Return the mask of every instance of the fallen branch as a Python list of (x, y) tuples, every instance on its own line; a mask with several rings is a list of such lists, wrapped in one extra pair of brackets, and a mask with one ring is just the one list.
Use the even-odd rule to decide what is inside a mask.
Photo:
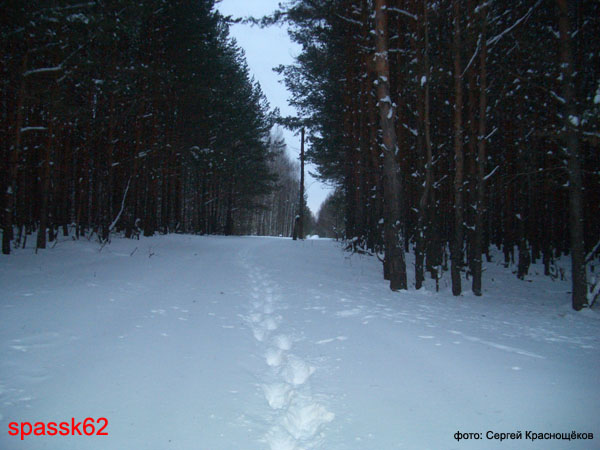
[(131, 176), (127, 184), (123, 197), (120, 210), (118, 214), (109, 227), (107, 232), (107, 236), (106, 239), (102, 242), (99, 252), (100, 250), (101, 252), (104, 247), (109, 241), (110, 234), (120, 219), (125, 207), (125, 203), (127, 195), (130, 186)]
[(587, 255), (585, 260), (585, 264), (587, 264), (591, 262), (595, 257), (596, 255), (600, 250), (600, 240), (599, 240), (594, 247)]
[(109, 233), (112, 231), (118, 222), (123, 212), (124, 211), (126, 198), (130, 185), (131, 177), (128, 181), (123, 197), (122, 201), (121, 208), (117, 216), (114, 220), (109, 227), (108, 232)]

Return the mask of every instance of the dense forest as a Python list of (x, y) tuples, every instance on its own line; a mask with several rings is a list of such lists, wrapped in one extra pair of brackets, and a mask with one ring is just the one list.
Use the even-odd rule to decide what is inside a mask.
[[(600, 3), (595, 1), (520, 0), (505, 4), (488, 0), (291, 0), (267, 18), (247, 20), (264, 25), (285, 24), (302, 50), (293, 65), (278, 67), (300, 116), (282, 119), (270, 107), (258, 84), (251, 76), (242, 50), (228, 34), (232, 19), (220, 16), (213, 0), (88, 1), (45, 1), (36, 2), (4, 1), (1, 21), (1, 188), (3, 254), (24, 243), (35, 232), (37, 248), (43, 248), (60, 233), (107, 242), (115, 231), (128, 237), (173, 232), (292, 235), (298, 214), (305, 216), (305, 231), (343, 239), (350, 250), (378, 255), (392, 290), (407, 289), (406, 252), (414, 252), (416, 289), (421, 289), (427, 274), (437, 282), (448, 271), (454, 295), (462, 294), (467, 279), (475, 295), (482, 295), (482, 264), (493, 245), (503, 251), (505, 267), (514, 266), (517, 277), (524, 280), (532, 263), (542, 261), (547, 275), (558, 276), (555, 260), (567, 254), (572, 260), (573, 307), (578, 310), (596, 300), (600, 287), (594, 268), (600, 256)], [(307, 130), (307, 160), (315, 164), (320, 178), (338, 187), (322, 206), (316, 224), (310, 213), (300, 214), (299, 165), (287, 157), (282, 136), (271, 135), (275, 123)]]
[(298, 170), (286, 155), (280, 138), (269, 136), (275, 120), (259, 85), (251, 78), (242, 49), (229, 36), (228, 20), (215, 11), (214, 0), (178, 1), (157, 0), (134, 2), (120, 0), (80, 2), (66, 1), (4, 2), (0, 21), (2, 70), (0, 138), (3, 158), (0, 164), (3, 219), (3, 253), (9, 253), (12, 246), (24, 245), (28, 235), (37, 232), (36, 248), (44, 248), (59, 232), (107, 241), (114, 230), (129, 236), (159, 232), (186, 232), (234, 234), (263, 232), (290, 235), (298, 204)]
[(450, 270), (453, 294), (460, 295), (466, 275), (476, 296), (482, 294), (482, 258), (490, 258), (491, 245), (503, 250), (506, 267), (515, 263), (518, 278), (524, 279), (532, 262), (543, 261), (547, 275), (554, 274), (554, 261), (562, 255), (572, 255), (573, 307), (578, 310), (598, 296), (592, 263), (598, 255), (600, 232), (600, 38), (600, 3), (595, 1), (521, 0), (508, 3), (483, 0), (292, 0), (260, 24), (288, 23), (291, 36), (303, 49), (295, 64), (277, 69), (283, 74), (312, 141), (307, 157), (318, 166), (320, 177), (338, 185), (338, 193), (325, 206), (330, 221), (336, 218), (334, 203), (343, 207), (343, 230), (338, 230), (353, 250), (383, 254), (384, 274), (392, 289), (407, 288), (405, 252), (415, 251), (416, 288), (420, 288), (428, 272), (436, 281), (444, 270)]

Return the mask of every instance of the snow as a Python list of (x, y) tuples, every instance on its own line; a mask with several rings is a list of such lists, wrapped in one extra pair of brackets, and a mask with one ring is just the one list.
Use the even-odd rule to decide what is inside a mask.
[(496, 128), (495, 126), (494, 128), (488, 135), (483, 138), (484, 141), (488, 141), (498, 130), (497, 126)]
[(520, 18), (512, 25), (503, 31), (499, 34), (487, 40), (487, 45), (490, 47), (494, 46), (497, 42), (514, 29), (521, 23), (529, 18), (534, 10), (542, 3), (542, 0), (538, 0), (527, 12), (527, 13)]
[(414, 20), (418, 20), (417, 16), (405, 10), (399, 8), (393, 7), (388, 7), (387, 10), (401, 14), (410, 18)]
[(80, 22), (85, 24), (89, 24), (90, 20), (87, 16), (81, 13), (76, 13), (78, 14), (73, 14), (67, 17), (67, 21), (72, 22)]
[(339, 14), (336, 14), (337, 16), (343, 20), (355, 25), (357, 25), (361, 27), (363, 26), (363, 23), (357, 20), (343, 16)]
[(39, 126), (29, 126), (27, 127), (22, 127), (21, 129), (21, 133), (25, 133), (31, 131), (47, 131), (47, 127)]
[(485, 182), (486, 181), (501, 167), (498, 164), (490, 173), (483, 178)]
[(23, 72), (23, 77), (25, 77), (36, 74), (43, 73), (49, 73), (61, 71), (63, 70), (63, 66), (61, 65), (57, 65), (59, 66), (41, 68), (29, 70)]
[(551, 90), (549, 91), (552, 96), (562, 104), (566, 104), (566, 100), (562, 97), (555, 93), (555, 92)]
[[(572, 312), (569, 303), (569, 282), (544, 278), (542, 266), (536, 264), (523, 282), (497, 262), (486, 264), (483, 297), (451, 295), (449, 277), (444, 273), (438, 294), (431, 279), (422, 291), (391, 292), (381, 277), (381, 263), (374, 257), (344, 254), (336, 241), (321, 239), (298, 241), (281, 238), (233, 237), (201, 237), (175, 235), (135, 240), (115, 239), (100, 252), (97, 242), (65, 240), (35, 256), (31, 247), (0, 258), (0, 416), (2, 449), (213, 449), (327, 449), (473, 449), (478, 448), (593, 449), (600, 431), (600, 389), (596, 381), (600, 366), (600, 322), (597, 311)], [(87, 417), (108, 419), (108, 436), (26, 436), (23, 441), (6, 433), (9, 422), (83, 420)], [(525, 440), (525, 431), (594, 433), (595, 441)], [(523, 440), (486, 440), (485, 432), (523, 432)], [(483, 433), (483, 441), (454, 440), (456, 431)]]
[(568, 119), (572, 126), (577, 127), (580, 125), (580, 120), (578, 116), (569, 115), (568, 118)]
[(118, 222), (123, 212), (125, 207), (125, 203), (130, 185), (131, 177), (128, 181), (126, 188), (123, 195), (121, 206), (119, 212), (116, 217), (110, 225), (108, 231), (111, 232), (114, 228)]

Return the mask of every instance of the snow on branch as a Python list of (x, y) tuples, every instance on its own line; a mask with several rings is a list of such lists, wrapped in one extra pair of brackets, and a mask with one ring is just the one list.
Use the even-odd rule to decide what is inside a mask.
[(24, 127), (20, 129), (20, 132), (23, 133), (31, 131), (47, 131), (48, 128), (47, 127), (39, 126), (31, 126), (27, 127)]
[(54, 67), (50, 67), (35, 69), (30, 70), (26, 71), (23, 73), (23, 77), (26, 77), (34, 74), (58, 72), (63, 70), (63, 65), (61, 64), (59, 65)]
[(477, 45), (474, 53), (468, 64), (466, 66), (462, 74), (461, 73), (461, 78), (463, 78), (465, 74), (468, 70), (472, 64), (475, 59), (475, 58), (479, 52), (481, 44), (482, 39), (482, 35), (480, 32), (478, 39)]
[(339, 14), (336, 14), (339, 18), (345, 21), (362, 27), (363, 25), (363, 23), (355, 19), (353, 19), (343, 16)]
[(400, 9), (395, 7), (387, 7), (387, 10), (390, 11), (398, 13), (406, 16), (409, 17), (414, 20), (418, 20), (417, 16), (405, 10)]
[(585, 262), (586, 269), (588, 281), (587, 299), (588, 303), (588, 307), (592, 307), (600, 296), (600, 279), (594, 271), (592, 263), (594, 259), (600, 256), (600, 239), (591, 251), (586, 255)]
[(591, 251), (586, 255), (585, 262), (586, 264), (592, 261), (596, 255), (600, 250), (600, 240), (599, 240)]
[(495, 45), (498, 41), (508, 33), (509, 33), (514, 29), (520, 24), (529, 18), (535, 9), (541, 4), (542, 0), (539, 0), (527, 11), (528, 12), (519, 19), (511, 26), (499, 34), (487, 40), (487, 45), (491, 47), (491, 46)]
[(106, 244), (108, 244), (110, 240), (110, 234), (120, 219), (125, 207), (125, 203), (131, 180), (131, 177), (130, 177), (127, 184), (122, 200), (120, 211), (116, 217), (110, 225), (108, 229), (107, 236), (105, 240), (100, 239), (101, 245), (99, 252), (101, 252)]
[(41, 9), (35, 12), (34, 14), (40, 15), (45, 13), (49, 11), (56, 12), (65, 11), (82, 8), (91, 7), (93, 7), (97, 4), (94, 2), (88, 2), (86, 3), (81, 3), (73, 5), (70, 5), (62, 7), (54, 7)]
[(489, 6), (491, 3), (492, 5), (493, 0), (490, 0), (483, 3), (483, 4), (476, 7), (474, 11), (476, 13), (478, 13)]
[(495, 126), (494, 129), (486, 136), (482, 138), (485, 142), (486, 141), (494, 135), (498, 130), (497, 126), (496, 128)]
[(52, 67), (48, 67), (28, 70), (23, 73), (23, 77), (27, 77), (31, 75), (42, 73), (47, 73), (60, 72), (64, 70), (64, 64), (68, 61), (76, 54), (88, 44), (91, 40), (87, 43), (81, 45), (66, 57), (59, 65)]
[(125, 207), (125, 203), (127, 195), (130, 185), (131, 178), (130, 178), (127, 185), (125, 190), (124, 193), (120, 210), (117, 216), (113, 221), (109, 227), (108, 232), (110, 233), (114, 228), (118, 222), (123, 212)]
[(500, 166), (498, 164), (490, 173), (483, 178), (484, 181), (486, 181), (498, 170)]
[(566, 104), (566, 100), (562, 97), (555, 93), (554, 91), (550, 90), (549, 93), (557, 100), (562, 104)]

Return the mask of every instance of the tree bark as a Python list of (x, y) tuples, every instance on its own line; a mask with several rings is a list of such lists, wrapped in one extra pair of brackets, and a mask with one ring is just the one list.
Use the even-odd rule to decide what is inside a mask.
[(463, 261), (463, 249), (464, 231), (463, 227), (464, 217), (463, 192), (464, 168), (462, 117), (463, 99), (462, 70), (460, 46), (461, 42), (460, 19), (460, 5), (459, 0), (453, 0), (454, 29), (453, 50), (455, 102), (454, 121), (454, 149), (455, 157), (454, 202), (454, 233), (452, 241), (451, 258), (451, 269), (452, 289), (453, 295), (457, 296), (461, 294), (462, 290), (461, 285), (461, 275), (460, 273)]
[(475, 296), (482, 296), (482, 278), (483, 216), (485, 212), (485, 173), (487, 156), (486, 155), (486, 129), (487, 125), (486, 121), (487, 109), (487, 46), (486, 41), (487, 19), (487, 8), (483, 7), (481, 12), (482, 16), (482, 28), (480, 37), (482, 47), (480, 53), (480, 72), (478, 134), (477, 149), (477, 186), (475, 220), (475, 227), (473, 239), (473, 261), (472, 268), (473, 272), (472, 289)]
[[(421, 106), (419, 112), (422, 117), (422, 126), (424, 134), (425, 159), (425, 163), (424, 167), (425, 177), (419, 201), (419, 211), (416, 241), (415, 262), (415, 271), (416, 289), (420, 289), (424, 280), (424, 261), (425, 253), (428, 210), (428, 201), (430, 194), (432, 183), (432, 151), (430, 125), (430, 74), (429, 47), (428, 2), (423, 0), (422, 5), (423, 10), (424, 46), (419, 49), (423, 55), (422, 68), (423, 66), (422, 77), (425, 77), (420, 80), (421, 88), (419, 92)], [(419, 154), (419, 160), (422, 160), (423, 156)]]
[(109, 239), (109, 228), (110, 224), (113, 219), (113, 174), (114, 170), (113, 165), (114, 148), (115, 144), (114, 140), (116, 116), (115, 111), (115, 94), (111, 93), (110, 97), (109, 116), (108, 134), (107, 139), (106, 164), (107, 177), (106, 178), (105, 197), (104, 214), (102, 226), (102, 240), (105, 241)]
[(402, 244), (400, 212), (400, 169), (396, 159), (398, 151), (398, 147), (394, 121), (395, 117), (394, 106), (390, 97), (387, 20), (386, 15), (387, 4), (386, 0), (375, 0), (376, 42), (376, 50), (377, 94), (379, 105), (379, 112), (383, 138), (384, 168), (384, 232), (385, 262), (390, 283), (390, 289), (394, 291), (407, 288), (406, 266)]
[(234, 182), (232, 178), (230, 178), (230, 182), (228, 188), (227, 197), (227, 201), (225, 227), (224, 234), (227, 236), (233, 235), (234, 229), (233, 217), (234, 197)]
[(564, 100), (563, 121), (563, 139), (568, 157), (569, 197), (569, 222), (572, 268), (572, 307), (579, 312), (587, 303), (587, 287), (586, 280), (583, 218), (583, 187), (579, 138), (578, 131), (580, 118), (577, 112), (574, 84), (574, 78), (573, 55), (571, 45), (571, 33), (568, 12), (568, 4), (566, 0), (556, 0), (559, 11), (560, 55), (560, 63), (562, 79), (562, 96)]
[(53, 140), (53, 119), (51, 116), (48, 128), (48, 139), (45, 151), (44, 163), (43, 167), (41, 189), (41, 196), (40, 219), (36, 245), (36, 249), (46, 249), (46, 233), (48, 222), (48, 209), (50, 180), (50, 169), (51, 147)]
[[(13, 218), (16, 201), (17, 180), (19, 155), (22, 135), (21, 130), (23, 123), (23, 113), (25, 93), (25, 88), (26, 78), (22, 76), (17, 102), (15, 126), (15, 141), (10, 151), (8, 165), (8, 171), (9, 177), (6, 197), (5, 216), (3, 233), (2, 250), (2, 254), (10, 254), (11, 242), (13, 238)], [(28, 56), (27, 52), (23, 59), (22, 74), (27, 70)]]

